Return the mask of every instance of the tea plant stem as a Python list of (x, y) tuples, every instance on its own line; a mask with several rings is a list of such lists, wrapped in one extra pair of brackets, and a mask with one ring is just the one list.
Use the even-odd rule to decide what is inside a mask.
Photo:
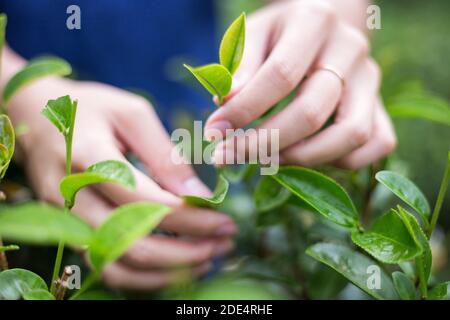
[[(66, 167), (65, 165), (66, 176), (69, 176), (71, 174), (72, 158), (72, 144), (74, 127), (74, 123), (76, 114), (77, 106), (77, 101), (74, 102), (75, 109), (68, 132), (64, 134), (66, 149)], [(54, 294), (56, 293), (56, 282), (59, 276), (65, 244), (63, 241), (59, 241), (58, 248), (54, 266), (52, 279), (51, 284), (51, 293)], [(70, 210), (73, 204), (69, 204), (66, 200), (64, 207), (65, 214), (70, 214)]]
[[(56, 293), (56, 285), (60, 270), (62, 262), (62, 260), (65, 244), (63, 241), (60, 241), (58, 245), (57, 254), (56, 256), (54, 265), (50, 292), (54, 294)], [(68, 208), (65, 208), (65, 210), (64, 214), (68, 214)]]
[(77, 298), (94, 284), (98, 279), (98, 273), (94, 272), (93, 272), (89, 274), (89, 275), (83, 282), (80, 289), (69, 298), (69, 300), (73, 300), (77, 299)]
[(56, 290), (55, 297), (56, 300), (63, 300), (66, 292), (67, 285), (67, 281), (71, 274), (72, 274), (72, 270), (71, 267), (68, 266), (64, 268), (64, 271), (60, 279), (57, 280)]
[(374, 191), (377, 184), (375, 177), (376, 172), (378, 171), (376, 166), (372, 164), (369, 168), (369, 180), (368, 185), (366, 191), (364, 195), (364, 201), (366, 205), (365, 205), (363, 213), (363, 226), (367, 226), (370, 221), (371, 213), (372, 215), (373, 202), (372, 198), (373, 192)]
[(450, 179), (450, 150), (449, 153), (446, 167), (445, 171), (440, 188), (439, 192), (434, 209), (431, 220), (427, 235), (428, 235), (428, 239), (429, 237), (430, 239), (433, 232), (437, 222), (439, 215), (445, 196)]
[[(0, 252), (0, 271), (3, 271), (8, 269), (8, 264), (5, 252)], [(4, 246), (3, 245), (2, 239), (0, 237), (0, 247)]]

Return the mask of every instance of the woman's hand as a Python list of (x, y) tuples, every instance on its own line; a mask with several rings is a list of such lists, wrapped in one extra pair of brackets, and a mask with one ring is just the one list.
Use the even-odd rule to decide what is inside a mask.
[(173, 165), (171, 158), (172, 145), (167, 134), (149, 103), (136, 95), (109, 86), (91, 82), (80, 82), (57, 78), (43, 79), (28, 87), (15, 97), (10, 107), (9, 113), (15, 125), (25, 123), (30, 131), (19, 139), (22, 158), (33, 186), (39, 198), (62, 206), (63, 200), (59, 191), (59, 181), (64, 176), (65, 148), (63, 137), (40, 113), (48, 100), (67, 94), (79, 101), (74, 136), (72, 161), (74, 171), (80, 171), (101, 160), (114, 159), (127, 162), (123, 153), (130, 151), (137, 155), (151, 174), (151, 178), (132, 166), (137, 184), (136, 191), (130, 192), (109, 183), (83, 190), (79, 193), (74, 211), (93, 226), (98, 226), (116, 206), (135, 201), (152, 201), (172, 206), (173, 212), (158, 226), (163, 230), (175, 233), (176, 237), (153, 235), (140, 240), (120, 260), (105, 269), (104, 278), (107, 284), (115, 287), (129, 289), (153, 289), (167, 285), (176, 280), (180, 274), (180, 268), (197, 275), (207, 272), (213, 257), (227, 253), (232, 247), (231, 237), (236, 231), (233, 221), (226, 215), (209, 210), (187, 207), (178, 196), (184, 194), (209, 195), (210, 191), (198, 179), (189, 165)]
[[(207, 138), (219, 130), (224, 134), (226, 129), (242, 128), (252, 123), (301, 84), (300, 90), (292, 102), (281, 111), (256, 127), (256, 132), (230, 139), (216, 147), (215, 162), (222, 165), (226, 155), (233, 154), (236, 159), (243, 159), (249, 151), (249, 144), (237, 141), (245, 139), (249, 141), (265, 141), (258, 129), (279, 130), (279, 143), (274, 152), (279, 152), (282, 163), (309, 166), (331, 163), (343, 167), (355, 169), (365, 166), (380, 159), (394, 150), (396, 143), (396, 137), (379, 95), (380, 70), (369, 56), (369, 43), (367, 37), (356, 25), (355, 21), (349, 22), (339, 13), (351, 8), (337, 8), (332, 5), (349, 4), (354, 1), (299, 0), (280, 2), (262, 9), (248, 18), (245, 49), (243, 60), (235, 76), (232, 94), (223, 106), (213, 113), (206, 123), (205, 134)], [(335, 115), (331, 125), (323, 128), (332, 115)]]

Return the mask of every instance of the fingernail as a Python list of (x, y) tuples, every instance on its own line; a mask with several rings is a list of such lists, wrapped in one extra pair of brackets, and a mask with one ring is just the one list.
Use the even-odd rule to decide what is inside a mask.
[(192, 177), (190, 178), (184, 182), (185, 194), (193, 195), (197, 196), (208, 197), (212, 196), (212, 194), (210, 190), (196, 177)]
[(223, 139), (226, 135), (226, 131), (227, 129), (231, 129), (233, 128), (232, 124), (228, 121), (222, 120), (211, 123), (205, 129), (205, 131), (204, 135), (206, 140), (211, 141), (217, 140), (219, 138)]
[(215, 235), (218, 236), (230, 236), (236, 234), (237, 230), (236, 226), (232, 223), (228, 223), (221, 226), (216, 230)]

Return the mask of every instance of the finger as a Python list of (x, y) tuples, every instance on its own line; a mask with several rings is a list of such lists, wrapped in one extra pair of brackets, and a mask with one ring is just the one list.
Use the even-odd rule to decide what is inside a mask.
[[(131, 202), (146, 201), (162, 203), (171, 206), (178, 206), (182, 204), (182, 200), (169, 192), (164, 190), (156, 183), (143, 173), (135, 168), (123, 155), (114, 141), (110, 141), (93, 146), (85, 145), (79, 148), (78, 156), (74, 158), (74, 167), (84, 170), (89, 166), (95, 163), (106, 160), (117, 160), (126, 163), (132, 171), (136, 184), (135, 190), (130, 191), (117, 184), (109, 183), (103, 183), (94, 187), (113, 203), (119, 205)], [(95, 149), (95, 153), (91, 151)]]
[(395, 131), (389, 117), (383, 107), (380, 100), (378, 101), (375, 113), (375, 118), (374, 131), (372, 136), (368, 143), (338, 161), (337, 166), (353, 170), (362, 168), (383, 158), (394, 151), (397, 143)]
[(75, 205), (72, 210), (75, 213), (83, 220), (94, 228), (96, 228), (102, 224), (107, 218), (110, 213), (113, 209), (113, 207), (110, 202), (109, 202), (100, 195), (96, 193), (94, 189), (90, 188), (84, 188), (79, 191), (77, 195), (77, 200)]
[[(249, 131), (237, 137), (232, 141), (228, 140), (224, 146), (219, 144), (217, 149), (223, 151), (215, 153), (215, 162), (221, 164), (227, 156), (222, 153), (232, 153), (234, 147), (238, 159), (242, 159), (250, 152), (249, 148), (260, 145), (267, 149), (262, 153), (266, 155), (269, 149), (272, 154), (310, 135), (321, 128), (334, 110), (340, 98), (343, 89), (344, 79), (348, 79), (356, 65), (360, 64), (361, 59), (367, 55), (368, 49), (368, 42), (363, 34), (343, 24), (339, 24), (333, 33), (316, 62), (316, 70), (306, 82), (302, 85), (302, 89), (297, 98), (283, 110), (257, 127), (256, 131)], [(274, 145), (264, 147), (266, 140), (271, 140), (264, 137), (270, 132), (267, 130), (278, 130), (279, 138)], [(334, 70), (323, 69), (331, 67), (336, 70), (337, 74), (333, 74)], [(245, 143), (246, 139), (254, 143)], [(254, 135), (254, 137), (247, 136)]]
[[(138, 240), (124, 255), (120, 260), (129, 265), (140, 268), (168, 268), (197, 265), (208, 261), (213, 257), (226, 254), (232, 249), (233, 245), (231, 239), (225, 237), (213, 239), (205, 239), (197, 240), (193, 239), (175, 238), (153, 235)], [(104, 200), (91, 189), (82, 189), (79, 194), (77, 203), (73, 210), (80, 217), (95, 228), (102, 224), (106, 220), (113, 208), (108, 202)]]
[(365, 144), (370, 137), (373, 125), (373, 116), (380, 77), (378, 68), (374, 62), (367, 60), (359, 66), (350, 80), (347, 87), (341, 103), (337, 110), (336, 120), (334, 124), (308, 139), (302, 141), (284, 150), (281, 156), (286, 163), (291, 163), (309, 166), (323, 164), (338, 159)]
[(177, 209), (171, 214), (164, 218), (160, 225), (161, 229), (179, 234), (201, 237), (216, 237), (231, 236), (237, 233), (236, 225), (229, 216), (210, 210), (186, 207)]
[[(46, 165), (31, 168), (27, 168), (27, 172), (30, 180), (31, 181), (37, 197), (42, 200), (56, 205), (60, 207), (64, 207), (64, 200), (61, 195), (59, 188), (59, 184), (61, 180), (64, 176), (64, 171), (63, 164), (56, 161), (48, 160), (50, 161), (44, 161)], [(35, 160), (31, 160), (27, 163), (36, 163)], [(40, 156), (38, 157), (41, 159), (45, 159)]]
[[(342, 90), (342, 85), (340, 80), (336, 75), (324, 70), (318, 70), (311, 75), (302, 86), (301, 90), (293, 101), (281, 111), (263, 123), (257, 126), (254, 130), (248, 129), (243, 133), (218, 144), (214, 153), (213, 161), (215, 164), (234, 163), (240, 163), (246, 160), (251, 159), (251, 155), (265, 155), (274, 154), (305, 137), (309, 136), (319, 130), (333, 113), (340, 98)], [(276, 130), (278, 137), (274, 135)]]
[(191, 167), (186, 163), (186, 159), (182, 159), (178, 153), (174, 151), (174, 147), (167, 133), (153, 110), (146, 101), (137, 100), (134, 104), (129, 104), (125, 114), (123, 113), (116, 117), (115, 127), (120, 137), (143, 162), (149, 170), (152, 177), (165, 189), (177, 195), (189, 194), (193, 194), (201, 196), (210, 196), (211, 192), (198, 178)]
[(251, 15), (246, 23), (245, 42), (244, 48), (245, 48), (241, 63), (233, 77), (233, 87), (232, 92), (241, 89), (256, 73), (259, 68), (263, 63), (269, 49), (270, 31), (276, 17), (277, 17), (277, 13), (272, 10), (261, 10)]
[(322, 51), (314, 64), (315, 66), (312, 70), (327, 66), (330, 66), (336, 69), (342, 77), (343, 79), (347, 79), (355, 68), (367, 57), (369, 50), (369, 42), (366, 36), (361, 31), (341, 22), (336, 27), (332, 33), (325, 47)]
[(220, 256), (229, 252), (233, 247), (232, 240), (228, 238), (218, 239), (211, 239), (193, 240), (167, 237), (165, 236), (154, 235), (142, 239), (136, 242), (124, 255), (121, 259), (122, 262), (135, 268), (174, 268), (182, 266), (187, 266), (198, 265), (206, 262), (216, 256)]
[(212, 266), (211, 263), (206, 263), (195, 268), (191, 269), (164, 271), (152, 271), (136, 270), (120, 263), (113, 263), (105, 268), (102, 276), (105, 283), (109, 286), (118, 289), (141, 290), (150, 290), (159, 289), (171, 284), (179, 283), (204, 274), (210, 270)]
[[(219, 130), (225, 135), (226, 129), (241, 128), (249, 124), (260, 116), (276, 103), (291, 92), (300, 82), (313, 61), (315, 56), (325, 40), (334, 21), (331, 11), (321, 6), (306, 11), (299, 2), (299, 8), (285, 20), (280, 20), (281, 34), (269, 56), (253, 78), (225, 105), (214, 112), (207, 122), (205, 128), (205, 137), (209, 138)], [(302, 21), (309, 21), (306, 26)]]

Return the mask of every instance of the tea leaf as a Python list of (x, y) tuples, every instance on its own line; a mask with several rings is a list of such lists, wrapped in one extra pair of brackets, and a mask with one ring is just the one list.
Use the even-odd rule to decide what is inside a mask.
[(123, 186), (131, 190), (135, 188), (135, 180), (132, 172), (128, 165), (120, 161), (112, 160), (107, 160), (95, 164), (87, 168), (85, 172), (70, 175), (63, 178), (60, 184), (60, 191), (69, 207), (72, 207), (75, 202), (76, 195), (79, 190), (89, 185), (101, 183), (115, 183)]
[(450, 282), (445, 282), (435, 286), (430, 292), (428, 298), (434, 300), (450, 300)]
[(398, 271), (397, 271), (392, 274), (392, 276), (394, 285), (397, 292), (402, 300), (412, 300), (416, 299), (416, 290), (414, 284), (410, 278), (403, 273)]
[(55, 297), (47, 290), (41, 289), (38, 289), (34, 290), (28, 291), (23, 294), (23, 299), (26, 300), (55, 300)]
[(10, 269), (0, 273), (0, 300), (17, 300), (21, 298), (25, 298), (31, 292), (39, 290), (39, 292), (44, 291), (48, 292), (48, 288), (45, 282), (41, 277), (30, 271), (23, 269)]
[(8, 168), (14, 153), (15, 145), (15, 136), (14, 129), (8, 116), (3, 114), (0, 117), (0, 179), (3, 178)]
[(170, 211), (170, 208), (160, 204), (139, 202), (137, 203), (131, 203), (120, 207), (113, 211), (106, 221), (96, 230), (90, 242), (89, 251), (90, 260), (97, 272), (101, 272), (105, 265), (114, 261), (118, 258), (132, 245), (139, 239), (143, 237), (153, 230)]
[(298, 167), (281, 167), (276, 175), (272, 177), (279, 182), (279, 183), (291, 191), (294, 195), (299, 197), (325, 217), (335, 223), (344, 227), (356, 229), (359, 225), (358, 218), (358, 214), (351, 199), (343, 188), (333, 180), (318, 172), (309, 169)]
[(20, 249), (20, 247), (16, 245), (8, 245), (6, 246), (0, 246), (0, 253), (3, 252), (11, 251), (15, 251)]
[[(368, 294), (377, 299), (397, 299), (398, 297), (393, 284), (389, 276), (380, 268), (376, 262), (365, 256), (345, 246), (331, 243), (318, 243), (308, 248), (306, 253), (317, 260), (332, 268)], [(367, 272), (374, 266), (378, 266), (380, 273), (380, 287), (371, 289), (369, 285), (371, 273)]]
[(405, 225), (402, 219), (395, 210), (391, 210), (391, 211), (381, 216), (374, 224), (374, 225), (370, 231), (362, 233), (356, 232), (352, 234), (352, 238), (353, 242), (377, 259), (385, 263), (397, 263), (413, 259), (422, 253), (422, 249), (411, 235), (408, 229)]
[(217, 96), (221, 105), (223, 102), (223, 98), (230, 92), (232, 83), (232, 77), (230, 73), (224, 66), (217, 64), (211, 64), (195, 68), (188, 65), (184, 64), (184, 67), (189, 70), (200, 83), (213, 95)]
[(225, 198), (228, 192), (229, 186), (229, 182), (222, 176), (224, 175), (219, 174), (217, 183), (214, 192), (211, 198), (188, 195), (182, 196), (186, 203), (194, 206), (203, 207), (213, 207), (217, 206), (221, 204)]
[(255, 205), (259, 211), (268, 211), (282, 205), (284, 203), (288, 200), (291, 195), (290, 191), (284, 187), (276, 181), (270, 176), (263, 176), (259, 181), (255, 188), (254, 197)]
[(5, 108), (13, 97), (21, 88), (30, 83), (46, 76), (64, 76), (69, 75), (72, 71), (70, 64), (59, 58), (51, 58), (47, 57), (45, 58), (41, 58), (30, 61), (27, 66), (12, 77), (5, 86), (3, 93), (3, 101)]
[(428, 218), (430, 214), (430, 207), (428, 202), (425, 196), (420, 190), (413, 182), (406, 178), (394, 172), (388, 171), (380, 171), (375, 176), (377, 180), (388, 188), (392, 192), (418, 212), (426, 223), (428, 222)]
[(411, 235), (420, 246), (422, 249), (422, 254), (416, 258), (416, 266), (422, 286), (422, 295), (427, 287), (429, 277), (431, 273), (432, 259), (432, 251), (428, 240), (425, 234), (414, 216), (401, 207), (399, 205), (398, 210), (398, 214), (403, 220)]
[(245, 13), (242, 13), (230, 26), (226, 31), (222, 39), (220, 47), (220, 63), (229, 70), (232, 75), (236, 71), (239, 66), (243, 56), (245, 41)]
[(20, 242), (42, 245), (56, 245), (60, 240), (76, 247), (81, 247), (88, 244), (93, 233), (91, 228), (85, 223), (74, 215), (65, 214), (63, 210), (43, 203), (33, 202), (21, 205), (9, 206), (0, 212), (0, 233), (4, 238)]
[(49, 119), (58, 130), (65, 136), (67, 136), (69, 132), (72, 125), (73, 125), (77, 107), (77, 102), (71, 100), (70, 96), (66, 95), (59, 98), (55, 100), (49, 100), (46, 106), (42, 111), (42, 114)]

